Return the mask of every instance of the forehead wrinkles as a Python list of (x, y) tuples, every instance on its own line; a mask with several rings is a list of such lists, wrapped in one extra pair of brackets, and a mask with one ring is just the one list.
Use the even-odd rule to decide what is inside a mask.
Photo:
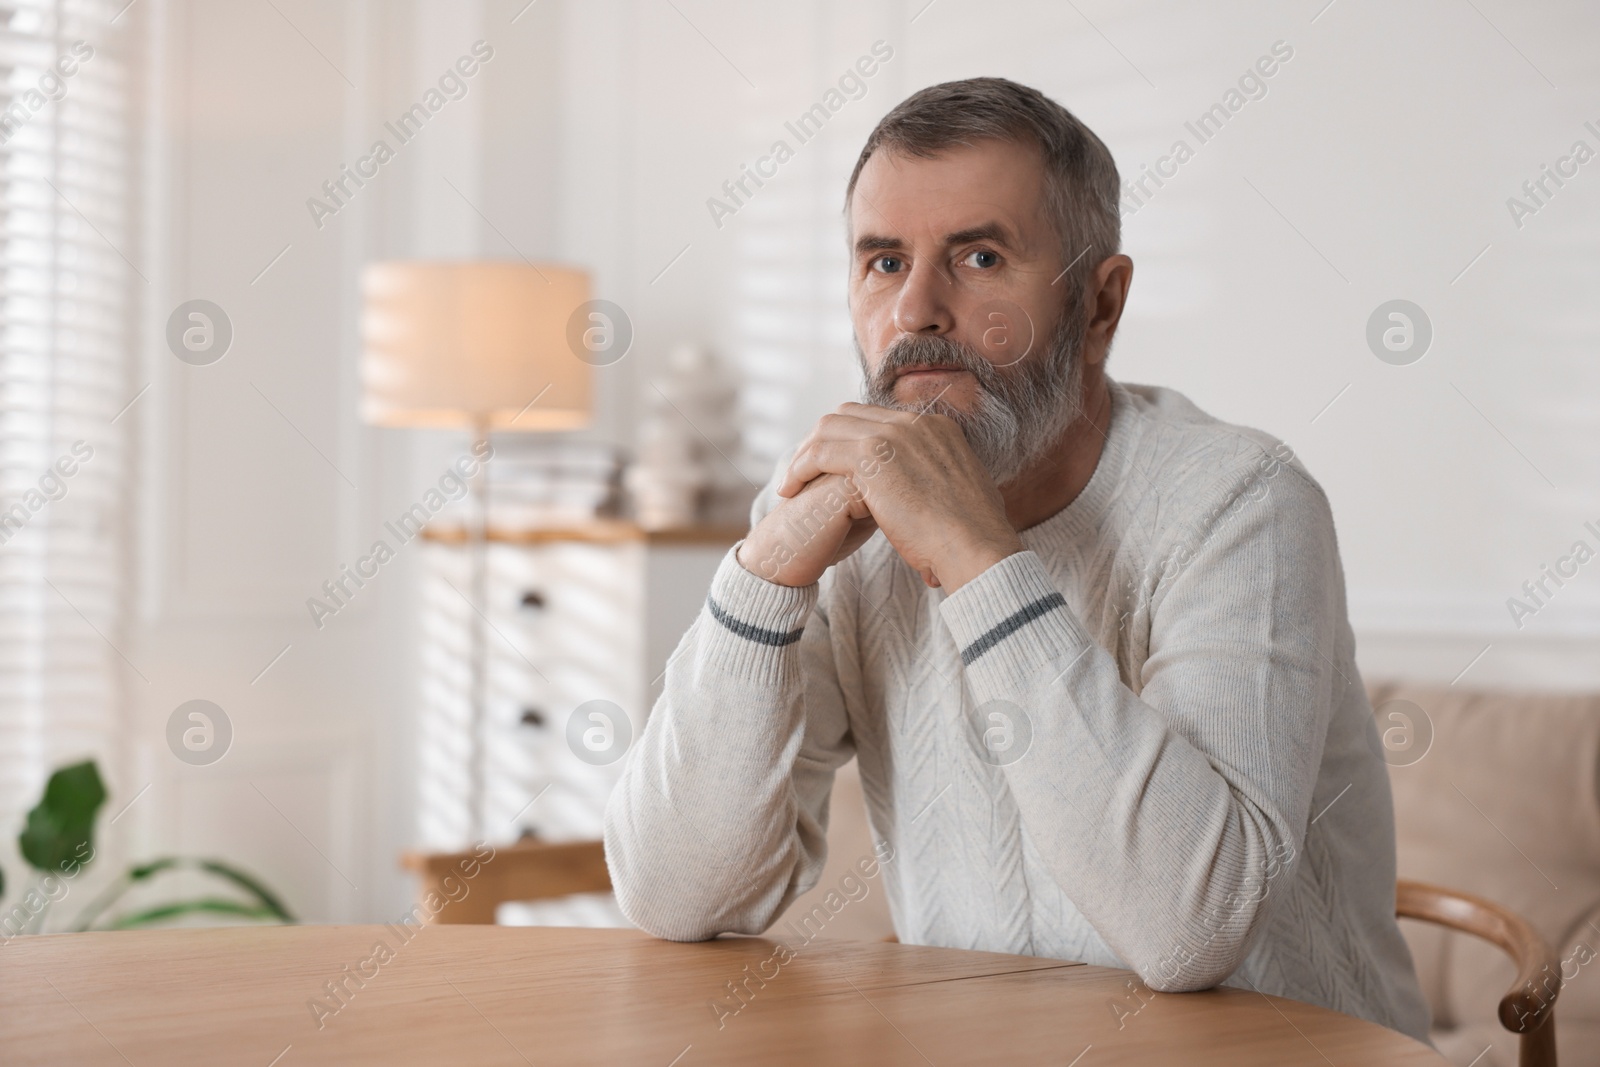
[[(918, 245), (942, 244), (947, 235), (998, 220), (1018, 244), (1037, 247), (1043, 235), (1053, 234), (1050, 194), (1043, 170), (1043, 160), (1037, 149), (1005, 142), (988, 141), (967, 145), (930, 157), (917, 157), (887, 150), (869, 159), (847, 204), (847, 234), (852, 246), (862, 235), (887, 236)], [(1031, 165), (1019, 166), (1025, 158)]]

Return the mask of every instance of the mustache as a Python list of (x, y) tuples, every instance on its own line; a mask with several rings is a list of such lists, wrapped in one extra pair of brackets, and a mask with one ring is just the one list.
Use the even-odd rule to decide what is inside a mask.
[[(1033, 346), (1031, 335), (1027, 351), (1000, 367), (984, 356), (976, 346), (941, 335), (901, 335), (884, 350), (876, 367), (870, 367), (857, 337), (852, 339), (863, 374), (863, 399), (869, 404), (904, 411), (919, 410), (952, 418), (996, 486), (1008, 485), (1054, 446), (1082, 411), (1082, 366), (1080, 360), (1088, 314), (1075, 298), (1063, 311), (1041, 351), (1025, 360)], [(940, 395), (923, 405), (898, 402), (893, 392), (900, 372), (910, 368), (931, 366), (957, 368), (971, 374), (979, 387), (970, 410), (957, 409)]]
[(886, 349), (868, 384), (868, 400), (880, 406), (898, 406), (892, 394), (899, 370), (927, 366), (952, 366), (972, 374), (981, 388), (990, 393), (1003, 391), (1002, 374), (971, 345), (944, 336), (901, 336)]

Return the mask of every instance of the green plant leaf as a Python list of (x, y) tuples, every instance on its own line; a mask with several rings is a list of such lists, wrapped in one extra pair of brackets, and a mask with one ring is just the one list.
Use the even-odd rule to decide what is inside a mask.
[(82, 910), (73, 929), (78, 932), (89, 930), (97, 918), (106, 911), (136, 883), (147, 879), (162, 871), (178, 867), (186, 862), (179, 857), (166, 857), (131, 867), (108, 885)]
[[(201, 870), (239, 886), (253, 897), (260, 905), (239, 903), (235, 906), (251, 910), (231, 913), (246, 914), (258, 918), (275, 918), (288, 924), (298, 921), (277, 896), (255, 877), (240, 869), (216, 860), (204, 860), (185, 857), (163, 857), (130, 867), (123, 875), (104, 889), (80, 914), (74, 929), (80, 931), (89, 930), (99, 917), (136, 884), (168, 870), (187, 868)], [(103, 928), (118, 929), (124, 919)], [(152, 912), (161, 910), (153, 907)]]
[(170, 903), (149, 908), (115, 919), (107, 929), (127, 929), (158, 923), (189, 914), (208, 913), (260, 919), (270, 919), (278, 917), (270, 909), (224, 898), (207, 897)]
[(293, 923), (297, 921), (277, 896), (255, 877), (239, 869), (215, 860), (204, 860), (199, 862), (198, 866), (211, 873), (233, 882), (243, 888), (261, 902), (262, 906), (274, 916), (286, 923)]
[(122, 896), (133, 884), (131, 872), (125, 872), (104, 888), (80, 913), (76, 922), (71, 928), (75, 932), (83, 932), (89, 930), (96, 919)]
[(186, 862), (181, 857), (166, 857), (130, 867), (127, 873), (127, 878), (131, 881), (141, 881), (165, 870), (181, 866)]
[(25, 827), (18, 840), (20, 851), (30, 865), (47, 874), (58, 873), (80, 857), (85, 848), (92, 849), (94, 817), (107, 796), (95, 763), (91, 760), (58, 769), (51, 775), (40, 803), (28, 813)]

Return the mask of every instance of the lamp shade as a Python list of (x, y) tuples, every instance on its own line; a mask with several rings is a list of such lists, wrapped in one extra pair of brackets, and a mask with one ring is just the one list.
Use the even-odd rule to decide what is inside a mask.
[(558, 265), (471, 261), (398, 261), (367, 264), (362, 277), (362, 416), (368, 422), (383, 426), (446, 427), (478, 425), (510, 430), (561, 430), (585, 426), (591, 413), (592, 365), (575, 355), (568, 343), (568, 322), (589, 299), (589, 276), (580, 269)]

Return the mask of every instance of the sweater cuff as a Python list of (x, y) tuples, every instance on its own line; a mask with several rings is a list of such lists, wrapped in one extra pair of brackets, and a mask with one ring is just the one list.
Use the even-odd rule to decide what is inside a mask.
[(770, 684), (796, 668), (799, 640), (807, 620), (819, 597), (819, 585), (792, 587), (770, 582), (745, 569), (736, 558), (742, 540), (727, 552), (714, 576), (702, 613), (700, 632), (704, 635), (707, 663), (728, 674)]
[(939, 610), (960, 651), (965, 671), (985, 690), (1014, 689), (1046, 664), (1077, 655), (1092, 640), (1051, 580), (1041, 560), (1032, 550), (1026, 550), (1009, 555), (944, 600)]

